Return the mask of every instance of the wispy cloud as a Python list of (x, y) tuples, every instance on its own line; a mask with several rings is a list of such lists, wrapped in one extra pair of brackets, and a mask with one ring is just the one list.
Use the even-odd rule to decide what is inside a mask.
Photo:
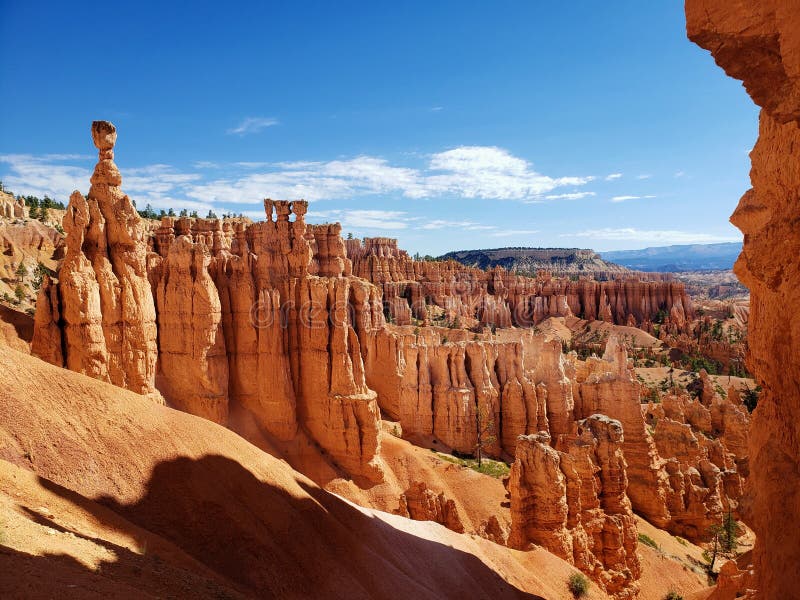
[[(92, 171), (88, 166), (91, 157), (71, 154), (51, 155), (8, 154), (0, 156), (0, 163), (7, 163), (9, 171), (3, 175), (3, 182), (6, 187), (19, 194), (42, 196), (46, 194), (57, 199), (65, 201), (74, 189), (84, 190), (88, 188)], [(61, 164), (68, 162), (82, 162), (82, 165), (72, 164)]]
[(611, 202), (617, 203), (632, 200), (647, 199), (651, 199), (657, 197), (654, 195), (645, 195), (641, 196), (633, 195), (621, 195), (619, 196), (615, 196), (611, 198)]
[(663, 243), (681, 244), (725, 242), (730, 241), (738, 241), (738, 237), (674, 230), (644, 230), (633, 228), (602, 228), (571, 233), (561, 234), (560, 237), (589, 238), (599, 240), (630, 241), (639, 241), (650, 244)]
[(273, 118), (259, 117), (248, 117), (243, 119), (239, 125), (233, 128), (227, 130), (227, 133), (242, 136), (257, 133), (268, 127), (277, 125), (279, 121)]
[(676, 172), (675, 171), (674, 176), (676, 178), (681, 178), (685, 176), (685, 172), (681, 170)]
[(584, 192), (579, 192), (567, 193), (551, 195), (546, 195), (544, 199), (551, 200), (556, 200), (561, 199), (568, 200), (572, 200), (595, 196), (596, 192), (586, 191)]
[[(265, 196), (277, 198), (303, 198), (309, 200), (344, 200), (357, 197), (394, 195), (414, 199), (433, 198), (538, 201), (587, 197), (595, 192), (581, 192), (573, 189), (593, 180), (590, 176), (551, 177), (537, 172), (529, 162), (501, 148), (490, 146), (463, 146), (425, 156), (422, 168), (393, 164), (381, 157), (359, 156), (328, 161), (256, 162), (220, 163), (198, 160), (186, 171), (164, 163), (131, 168), (122, 167), (123, 188), (140, 202), (164, 207), (168, 198), (176, 207), (178, 200), (211, 207), (240, 204), (259, 204)], [(9, 167), (2, 173), (4, 182), (15, 191), (40, 195), (45, 193), (66, 199), (73, 189), (86, 190), (91, 172), (91, 161), (71, 156), (36, 156), (19, 154), (0, 157)], [(568, 193), (559, 194), (554, 191), (567, 186), (574, 188)]]
[(420, 196), (449, 194), (467, 198), (496, 199), (527, 199), (539, 197), (559, 187), (583, 185), (593, 180), (593, 177), (565, 177), (553, 178), (536, 172), (526, 160), (515, 156), (502, 148), (486, 146), (464, 146), (432, 155), (428, 168), (429, 173), (424, 174), (422, 188), (417, 192)]
[(612, 181), (617, 180), (623, 177), (623, 173), (614, 173), (607, 175), (605, 178), (606, 181)]
[(641, 180), (645, 180), (650, 178), (653, 176), (650, 174), (641, 174), (637, 176), (636, 179)]
[(342, 226), (357, 229), (399, 230), (408, 228), (408, 222), (415, 219), (408, 217), (407, 213), (403, 211), (371, 210), (356, 209), (345, 209), (341, 210), (321, 211), (309, 211), (308, 216), (310, 220), (335, 220), (341, 222)]

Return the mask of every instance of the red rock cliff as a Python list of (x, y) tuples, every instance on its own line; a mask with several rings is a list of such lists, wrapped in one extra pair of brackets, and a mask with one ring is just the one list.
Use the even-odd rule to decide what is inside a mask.
[(800, 7), (795, 0), (742, 0), (734, 3), (724, 0), (686, 0), (687, 31), (691, 40), (709, 50), (727, 74), (741, 80), (752, 98), (761, 108), (758, 140), (750, 155), (752, 188), (744, 194), (730, 221), (744, 232), (744, 248), (735, 266), (736, 274), (751, 291), (751, 305), (748, 364), (764, 388), (753, 416), (750, 440), (751, 477), (749, 481), (746, 519), (758, 536), (755, 552), (759, 592), (763, 598), (785, 597), (796, 591), (800, 568), (800, 526), (796, 517), (800, 510), (800, 359), (797, 348), (800, 337), (800, 321), (790, 315), (800, 304), (800, 236), (797, 225), (800, 220), (800, 38)]

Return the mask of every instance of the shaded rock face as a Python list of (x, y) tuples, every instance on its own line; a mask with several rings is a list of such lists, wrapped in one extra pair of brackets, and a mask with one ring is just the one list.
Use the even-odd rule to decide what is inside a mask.
[[(465, 529), (460, 517), (454, 500), (446, 498), (443, 493), (437, 494), (428, 488), (425, 482), (414, 482), (410, 487), (400, 498), (400, 506), (397, 513), (419, 521), (434, 521), (458, 533), (463, 533)], [(499, 529), (499, 524), (495, 518), (494, 522)], [(499, 535), (503, 536), (500, 530)]]
[(800, 527), (796, 518), (800, 508), (800, 404), (800, 355), (795, 351), (800, 335), (800, 321), (786, 318), (787, 311), (800, 305), (800, 236), (796, 225), (800, 216), (800, 80), (800, 13), (795, 2), (773, 0), (730, 2), (719, 0), (686, 0), (687, 31), (691, 40), (708, 50), (728, 75), (742, 80), (748, 93), (761, 108), (758, 140), (750, 155), (752, 189), (745, 193), (730, 220), (745, 234), (743, 250), (735, 266), (735, 273), (751, 292), (748, 366), (764, 388), (753, 416), (750, 439), (751, 472), (744, 509), (745, 519), (757, 534), (755, 556), (759, 593), (765, 598), (778, 598), (795, 588), (800, 556)]
[(665, 332), (684, 332), (695, 313), (683, 283), (672, 281), (643, 281), (633, 277), (602, 282), (589, 279), (554, 278), (547, 271), (534, 278), (518, 275), (499, 267), (484, 270), (469, 267), (452, 260), (435, 262), (414, 260), (391, 238), (366, 238), (362, 240), (346, 240), (347, 255), (353, 261), (353, 273), (379, 286), (387, 299), (402, 299), (388, 303), (387, 310), (397, 325), (410, 324), (412, 316), (426, 324), (436, 314), (442, 313), (445, 320), (466, 325), (480, 324), (501, 327), (531, 327), (549, 317), (576, 315), (589, 320), (601, 319), (621, 325), (649, 324), (658, 315), (663, 318)]
[[(226, 425), (231, 403), (249, 411), (274, 443), (287, 443), (299, 436), (311, 439), (334, 464), (351, 475), (377, 480), (382, 474), (375, 461), (378, 447), (379, 415), (375, 392), (366, 385), (359, 336), (384, 325), (378, 290), (363, 280), (345, 275), (347, 262), (338, 230), (308, 230), (304, 220), (307, 203), (265, 200), (266, 222), (255, 222), (165, 218), (155, 232), (146, 229), (128, 197), (120, 190), (121, 177), (112, 157), (117, 132), (110, 122), (94, 122), (91, 136), (100, 153), (88, 197), (73, 192), (64, 220), (68, 248), (56, 281), (46, 280), (40, 292), (33, 344), (34, 352), (53, 363), (144, 394), (161, 394), (176, 407)], [(312, 265), (312, 242), (324, 250)], [(310, 275), (310, 268), (326, 276)]]
[(619, 598), (634, 598), (638, 593), (637, 580), (642, 570), (637, 556), (637, 530), (626, 490), (627, 484), (626, 465), (622, 450), (622, 424), (602, 415), (594, 415), (578, 422), (576, 433), (559, 435), (554, 449), (550, 435), (546, 432), (521, 437), (516, 448), (516, 458), (511, 470), (508, 485), (511, 500), (512, 524), (509, 546), (526, 549), (531, 543), (541, 545), (591, 576), (607, 592)]

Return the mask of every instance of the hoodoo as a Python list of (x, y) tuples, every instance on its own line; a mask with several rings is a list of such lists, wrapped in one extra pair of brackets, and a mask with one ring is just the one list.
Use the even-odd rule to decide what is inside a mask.
[[(335, 466), (354, 476), (378, 479), (381, 471), (374, 461), (378, 446), (378, 411), (375, 392), (367, 388), (356, 327), (362, 334), (384, 324), (378, 291), (364, 280), (344, 275), (343, 243), (322, 245), (328, 252), (315, 265), (329, 276), (311, 276), (312, 254), (310, 240), (317, 240), (304, 221), (307, 203), (265, 200), (266, 221), (257, 223), (211, 219), (167, 218), (151, 236), (127, 196), (121, 191), (121, 175), (112, 160), (116, 131), (111, 122), (94, 122), (91, 135), (101, 154), (87, 199), (78, 192), (72, 194), (64, 221), (68, 252), (55, 281), (48, 281), (40, 291), (42, 315), (37, 315), (33, 349), (50, 362), (141, 393), (160, 392), (172, 406), (226, 424), (232, 403), (249, 413), (278, 444), (307, 436), (327, 452)], [(63, 348), (61, 354), (47, 348)]]

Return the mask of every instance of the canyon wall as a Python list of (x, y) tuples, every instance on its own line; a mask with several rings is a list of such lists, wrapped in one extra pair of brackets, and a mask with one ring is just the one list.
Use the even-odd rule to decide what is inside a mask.
[[(638, 569), (632, 508), (662, 527), (694, 539), (705, 536), (704, 526), (737, 500), (747, 462), (739, 413), (713, 409), (715, 398), (704, 399), (708, 420), (693, 406), (675, 404), (651, 433), (641, 409), (641, 387), (629, 366), (626, 351), (612, 336), (603, 358), (578, 359), (575, 353), (564, 355), (561, 340), (517, 324), (519, 305), (539, 319), (552, 314), (568, 315), (601, 299), (598, 318), (630, 322), (671, 306), (667, 322), (677, 328), (691, 308), (681, 285), (668, 282), (597, 282), (518, 277), (498, 268), (486, 273), (451, 263), (413, 261), (389, 239), (342, 240), (339, 224), (306, 225), (306, 202), (264, 200), (266, 221), (164, 217), (158, 225), (143, 222), (121, 188), (121, 177), (112, 160), (116, 131), (109, 122), (95, 122), (91, 131), (100, 155), (88, 196), (73, 192), (65, 215), (66, 255), (56, 279), (46, 278), (39, 293), (32, 352), (55, 364), (163, 400), (177, 408), (237, 429), (244, 413), (256, 427), (242, 434), (291, 461), (314, 470), (314, 460), (368, 488), (383, 477), (379, 452), (381, 412), (400, 423), (405, 438), (445, 450), (514, 460), (511, 494), (515, 546), (541, 542), (528, 484), (543, 476), (532, 467), (538, 455), (556, 457), (564, 486), (553, 491), (566, 510), (552, 535), (552, 547), (620, 599), (635, 594)], [(461, 522), (452, 500), (415, 483), (400, 498), (405, 515), (433, 519), (458, 531)], [(712, 434), (726, 433), (720, 443), (689, 441), (693, 449), (667, 460), (686, 423), (703, 433), (709, 420)], [(469, 329), (436, 325), (442, 317), (499, 326)], [(428, 323), (425, 327), (385, 322), (385, 311), (397, 321)]]
[(796, 517), (800, 510), (800, 370), (800, 356), (796, 350), (800, 339), (800, 320), (791, 317), (791, 311), (800, 305), (800, 236), (796, 225), (800, 220), (800, 28), (800, 8), (796, 2), (773, 0), (730, 2), (719, 0), (686, 0), (687, 31), (691, 40), (709, 51), (728, 75), (742, 80), (749, 95), (761, 108), (758, 139), (750, 155), (752, 188), (744, 194), (730, 221), (744, 233), (744, 246), (734, 270), (751, 294), (748, 366), (764, 388), (753, 416), (750, 439), (750, 478), (748, 482), (745, 518), (757, 534), (755, 553), (758, 593), (765, 598), (784, 597), (792, 592), (800, 575), (800, 526)]
[(410, 324), (413, 317), (426, 324), (437, 319), (466, 326), (481, 325), (532, 327), (549, 317), (575, 315), (588, 320), (600, 319), (617, 324), (640, 326), (656, 320), (663, 321), (665, 331), (676, 332), (686, 331), (688, 323), (695, 315), (683, 283), (675, 281), (645, 281), (636, 277), (619, 278), (609, 281), (598, 281), (585, 277), (578, 279), (554, 277), (543, 271), (535, 278), (515, 274), (500, 267), (484, 270), (465, 266), (453, 260), (441, 261), (414, 260), (391, 238), (346, 239), (347, 256), (353, 261), (353, 273), (382, 288), (389, 319), (400, 325)]

